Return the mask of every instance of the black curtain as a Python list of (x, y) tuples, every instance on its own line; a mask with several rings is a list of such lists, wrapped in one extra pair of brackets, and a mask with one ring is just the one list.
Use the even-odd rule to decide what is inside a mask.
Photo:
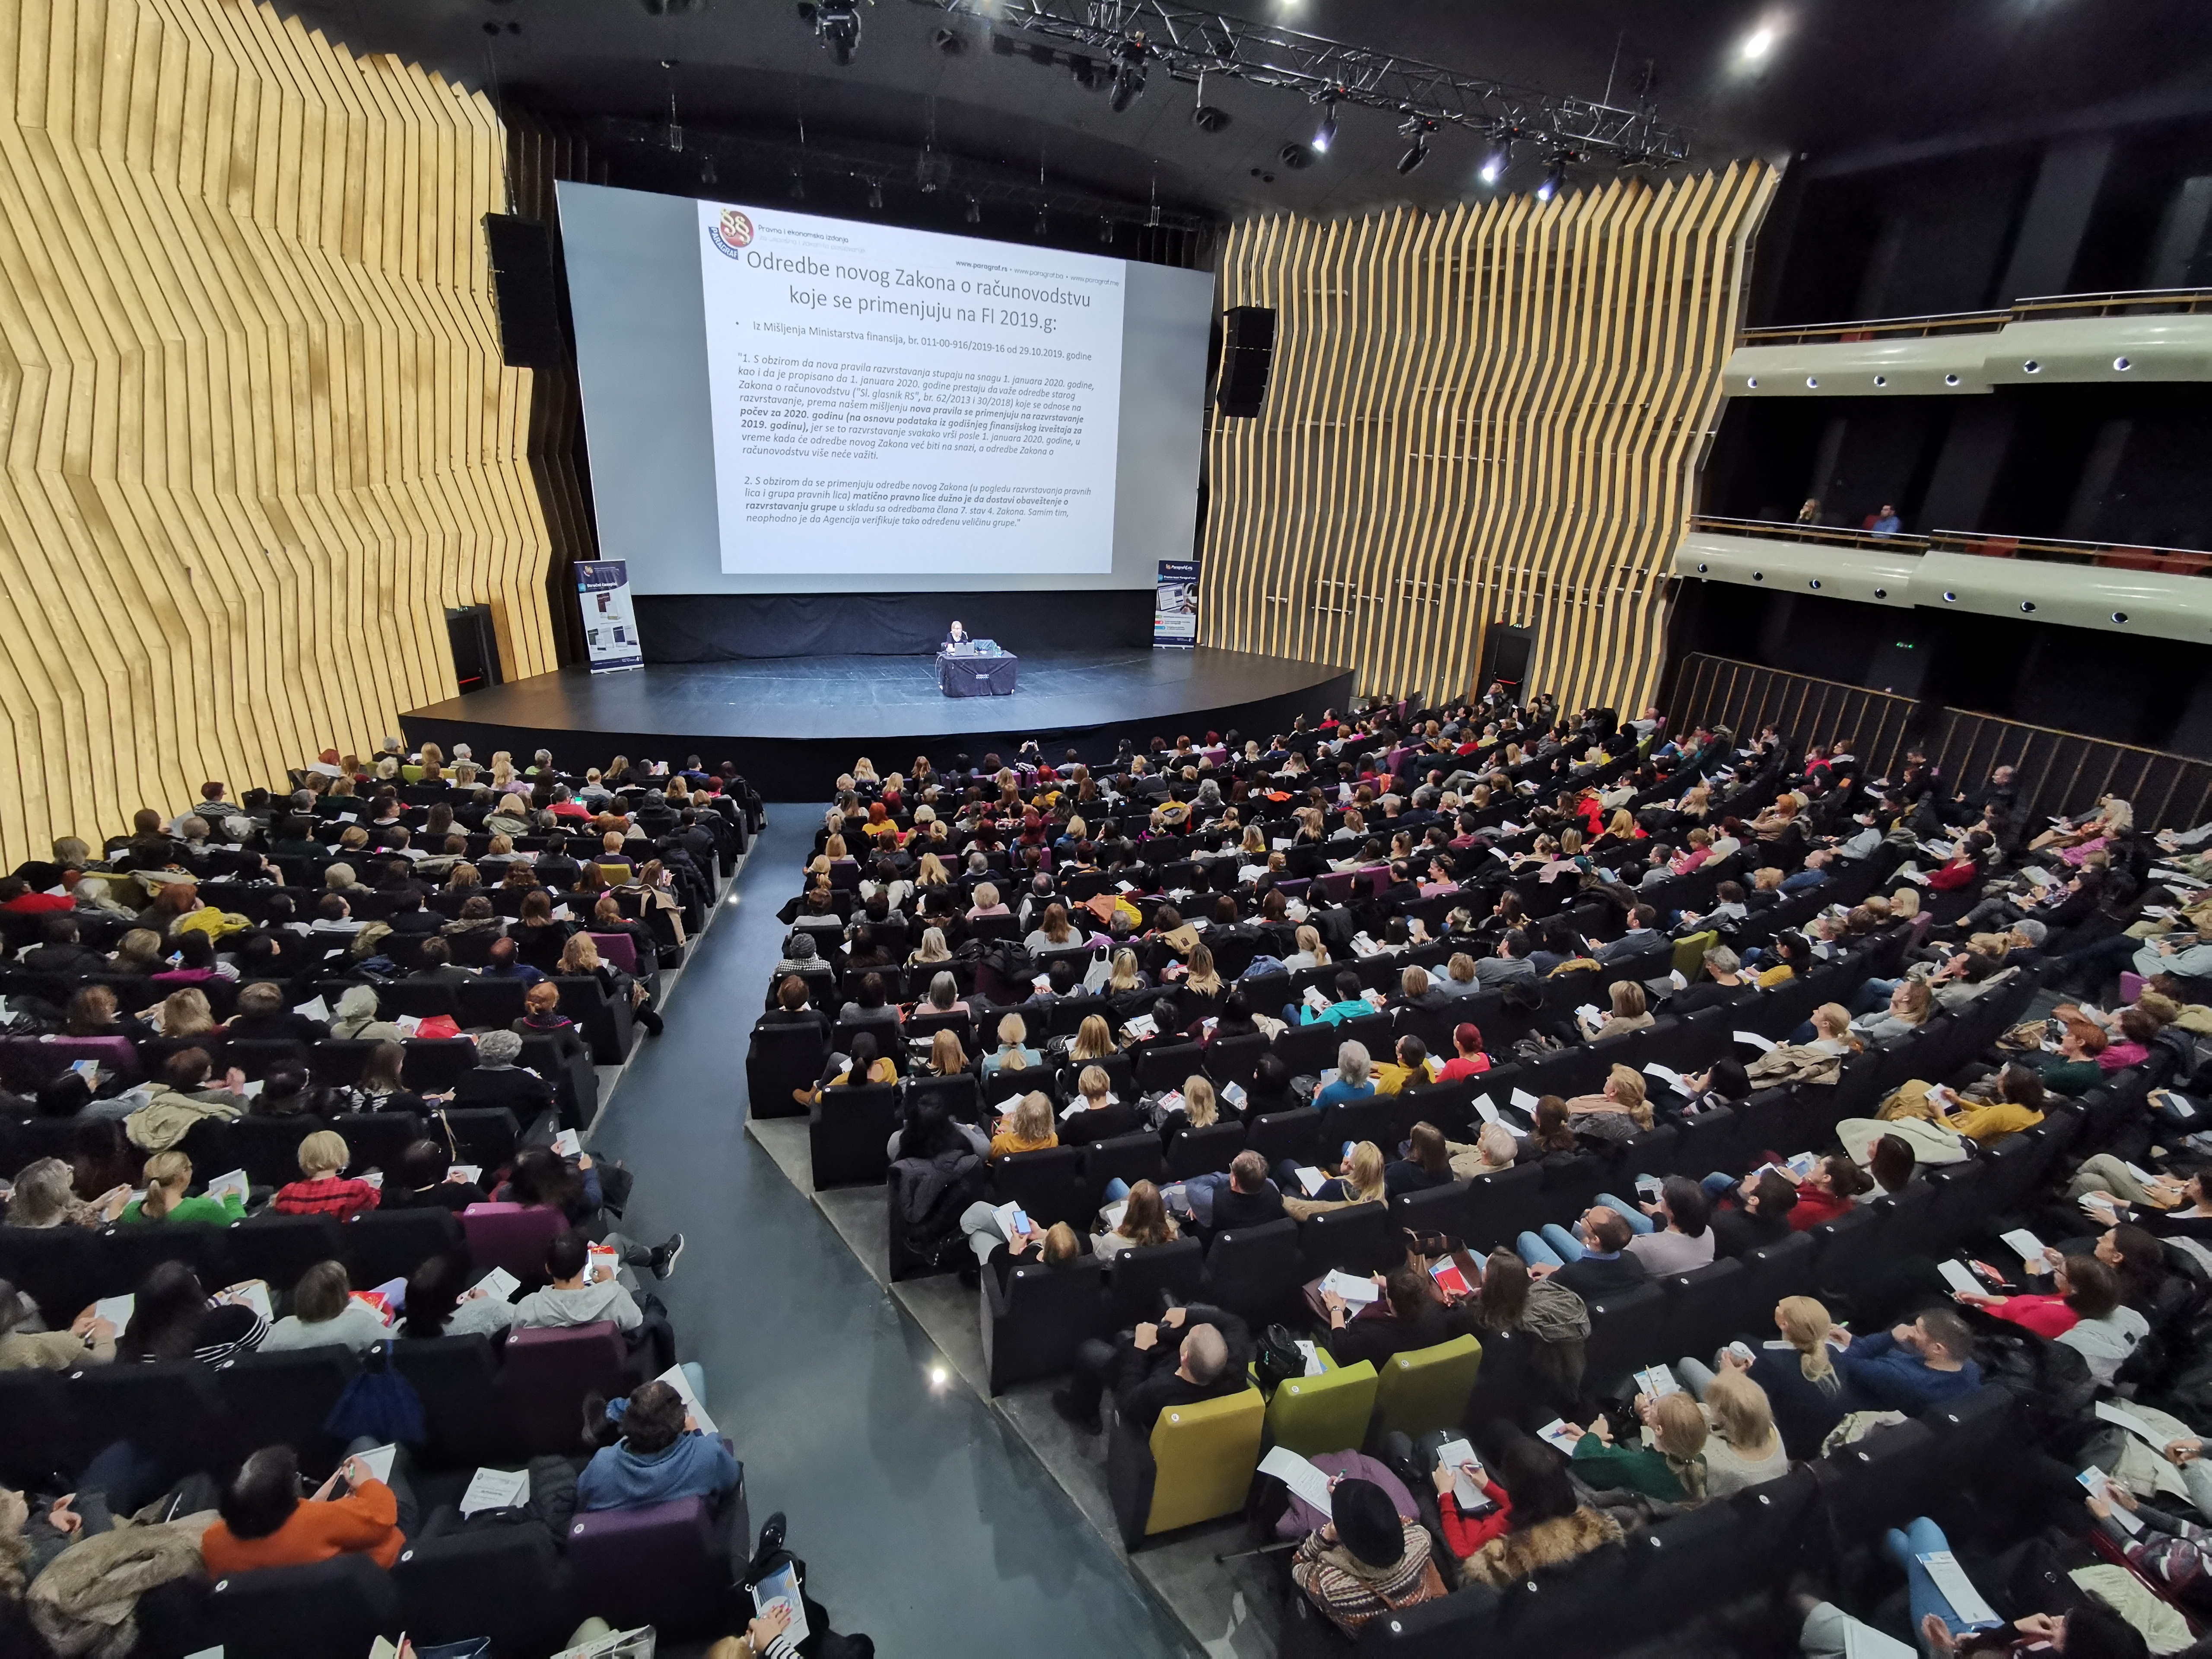
[(1149, 646), (1155, 595), (1149, 589), (1036, 592), (641, 596), (635, 600), (643, 655), (647, 662), (690, 662), (777, 657), (927, 653), (943, 641), (951, 621), (958, 617), (973, 637), (994, 639), (1009, 652)]

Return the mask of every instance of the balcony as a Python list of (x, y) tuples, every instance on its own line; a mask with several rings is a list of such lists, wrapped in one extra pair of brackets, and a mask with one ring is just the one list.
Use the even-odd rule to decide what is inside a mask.
[(1698, 516), (1676, 551), (1674, 573), (1683, 579), (1723, 581), (1893, 606), (1948, 609), (2197, 642), (2212, 641), (2212, 554), (2203, 550), (2086, 543), (1948, 531), (1886, 536), (1817, 526)]
[(1889, 397), (1977, 395), (2002, 385), (2212, 380), (2212, 289), (2196, 289), (2059, 295), (2022, 300), (2005, 309), (1747, 331), (1723, 367), (1723, 391), (1731, 397)]

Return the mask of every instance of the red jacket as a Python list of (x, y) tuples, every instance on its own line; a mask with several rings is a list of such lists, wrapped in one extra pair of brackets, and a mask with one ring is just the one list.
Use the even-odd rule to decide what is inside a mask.
[(1509, 1530), (1511, 1505), (1505, 1491), (1485, 1476), (1485, 1492), (1497, 1507), (1473, 1519), (1462, 1516), (1454, 1495), (1449, 1491), (1439, 1495), (1438, 1505), (1445, 1541), (1455, 1559), (1465, 1560), (1478, 1553), (1488, 1541), (1504, 1535)]
[(1814, 1187), (1802, 1186), (1798, 1189), (1797, 1201), (1788, 1219), (1793, 1231), (1804, 1231), (1848, 1212), (1854, 1206), (1851, 1200), (1841, 1199)]
[(2065, 1298), (2054, 1293), (2027, 1293), (2001, 1299), (1987, 1309), (1997, 1317), (2019, 1325), (2048, 1340), (2061, 1336), (2079, 1322), (2079, 1315), (2066, 1304)]

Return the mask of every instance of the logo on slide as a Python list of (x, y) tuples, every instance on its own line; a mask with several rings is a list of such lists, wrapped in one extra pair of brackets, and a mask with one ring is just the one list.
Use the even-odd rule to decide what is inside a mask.
[(755, 233), (754, 224), (746, 214), (736, 208), (725, 208), (720, 214), (719, 226), (709, 232), (710, 240), (725, 254), (734, 258), (753, 240)]

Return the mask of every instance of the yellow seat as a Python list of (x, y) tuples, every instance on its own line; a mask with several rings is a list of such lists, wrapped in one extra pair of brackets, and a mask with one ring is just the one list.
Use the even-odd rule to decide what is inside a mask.
[(1267, 1407), (1255, 1388), (1237, 1394), (1163, 1410), (1147, 1442), (1117, 1418), (1107, 1462), (1109, 1493), (1125, 1546), (1133, 1549), (1146, 1537), (1237, 1512), (1247, 1500), (1259, 1460)]
[(1694, 981), (1702, 972), (1705, 952), (1719, 942), (1718, 930), (1705, 930), (1683, 938), (1675, 943), (1672, 965), (1674, 971), (1682, 975), (1686, 979)]
[(1482, 1349), (1475, 1337), (1469, 1334), (1431, 1347), (1397, 1354), (1386, 1361), (1378, 1382), (1376, 1398), (1381, 1432), (1400, 1431), (1414, 1437), (1437, 1429), (1455, 1430), (1460, 1427), (1481, 1364)]
[(1373, 1414), (1379, 1380), (1372, 1363), (1364, 1360), (1347, 1367), (1337, 1368), (1323, 1351), (1321, 1357), (1326, 1369), (1322, 1376), (1291, 1378), (1279, 1385), (1267, 1405), (1267, 1419), (1273, 1443), (1304, 1456), (1361, 1448)]
[(403, 763), (399, 769), (399, 775), (404, 781), (411, 784), (421, 783), (423, 776), (423, 768), (418, 763)]

